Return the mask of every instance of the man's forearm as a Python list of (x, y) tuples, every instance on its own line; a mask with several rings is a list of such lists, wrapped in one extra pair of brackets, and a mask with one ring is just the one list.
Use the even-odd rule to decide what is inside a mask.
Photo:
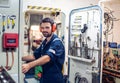
[(35, 57), (32, 55), (27, 55), (29, 56), (24, 56), (22, 57), (22, 61), (31, 61), (35, 60)]
[(47, 55), (45, 55), (43, 56), (38, 59), (28, 63), (30, 67), (30, 68), (40, 65), (42, 65), (50, 61), (50, 57)]

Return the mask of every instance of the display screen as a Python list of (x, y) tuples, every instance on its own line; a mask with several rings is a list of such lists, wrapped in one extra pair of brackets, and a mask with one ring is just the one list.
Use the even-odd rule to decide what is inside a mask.
[(16, 39), (7, 39), (7, 43), (16, 43)]

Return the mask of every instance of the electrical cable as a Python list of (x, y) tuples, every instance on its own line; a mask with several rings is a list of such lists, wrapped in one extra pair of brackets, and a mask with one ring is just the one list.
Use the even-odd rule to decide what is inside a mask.
[(8, 61), (9, 63), (8, 52), (6, 48), (6, 50), (6, 64), (5, 68), (8, 69)]
[(104, 24), (105, 22), (106, 28), (105, 26), (106, 29), (104, 33), (106, 42), (108, 41), (108, 35), (111, 35), (110, 31), (113, 30), (113, 23), (114, 25), (113, 21), (113, 17), (112, 13), (105, 12), (104, 15), (104, 20), (105, 18)]
[(8, 55), (8, 51), (6, 49), (6, 64), (5, 68), (8, 70), (9, 70), (13, 67), (14, 63), (14, 53), (13, 52), (14, 50), (11, 51), (12, 55), (12, 62), (10, 66), (8, 66), (9, 59)]
[[(114, 34), (113, 36), (113, 31), (114, 21), (119, 21), (120, 19), (115, 18), (113, 14), (114, 11), (111, 11), (109, 8), (105, 7), (105, 9), (107, 9), (105, 13), (104, 12), (104, 17), (105, 21), (104, 22), (106, 26), (105, 28), (107, 29), (105, 30), (104, 34), (106, 38), (106, 42), (107, 40), (108, 35), (111, 35), (112, 33), (112, 42), (113, 40), (114, 36), (113, 38)], [(110, 34), (111, 29), (112, 31)]]
[[(113, 28), (113, 18), (109, 13), (105, 12), (104, 15), (105, 22), (104, 20), (104, 22), (107, 27), (106, 28), (105, 33), (109, 33)], [(111, 27), (110, 28), (110, 26), (111, 26)]]
[(10, 67), (10, 70), (13, 66), (14, 62), (14, 55), (13, 51), (15, 50), (12, 50), (12, 63)]

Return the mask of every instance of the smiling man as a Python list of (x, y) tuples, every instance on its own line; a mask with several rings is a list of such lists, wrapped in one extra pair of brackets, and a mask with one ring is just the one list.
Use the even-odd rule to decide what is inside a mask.
[(54, 34), (54, 32), (56, 29), (55, 24), (54, 26), (54, 21), (52, 19), (48, 18), (44, 18), (40, 24), (40, 30), (45, 38), (45, 39), (42, 43), (40, 47), (34, 51), (33, 55), (26, 56), (22, 57), (22, 60), (25, 61), (32, 61), (28, 63), (22, 65), (22, 72), (25, 73), (32, 68), (36, 66), (42, 66), (43, 71), (42, 76), (40, 80), (40, 83), (64, 83), (62, 71), (62, 67), (64, 63), (65, 55), (65, 50), (64, 46), (62, 42), (58, 37), (58, 36)]

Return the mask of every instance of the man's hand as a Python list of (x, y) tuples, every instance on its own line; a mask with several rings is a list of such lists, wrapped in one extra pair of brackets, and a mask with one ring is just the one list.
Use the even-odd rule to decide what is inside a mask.
[(31, 68), (29, 64), (23, 64), (22, 67), (22, 73), (24, 73), (28, 72), (30, 68)]
[(36, 60), (30, 62), (22, 65), (22, 72), (25, 73), (27, 72), (32, 68), (36, 66), (45, 64), (49, 62), (50, 60), (50, 56), (46, 55), (45, 55), (41, 57)]

